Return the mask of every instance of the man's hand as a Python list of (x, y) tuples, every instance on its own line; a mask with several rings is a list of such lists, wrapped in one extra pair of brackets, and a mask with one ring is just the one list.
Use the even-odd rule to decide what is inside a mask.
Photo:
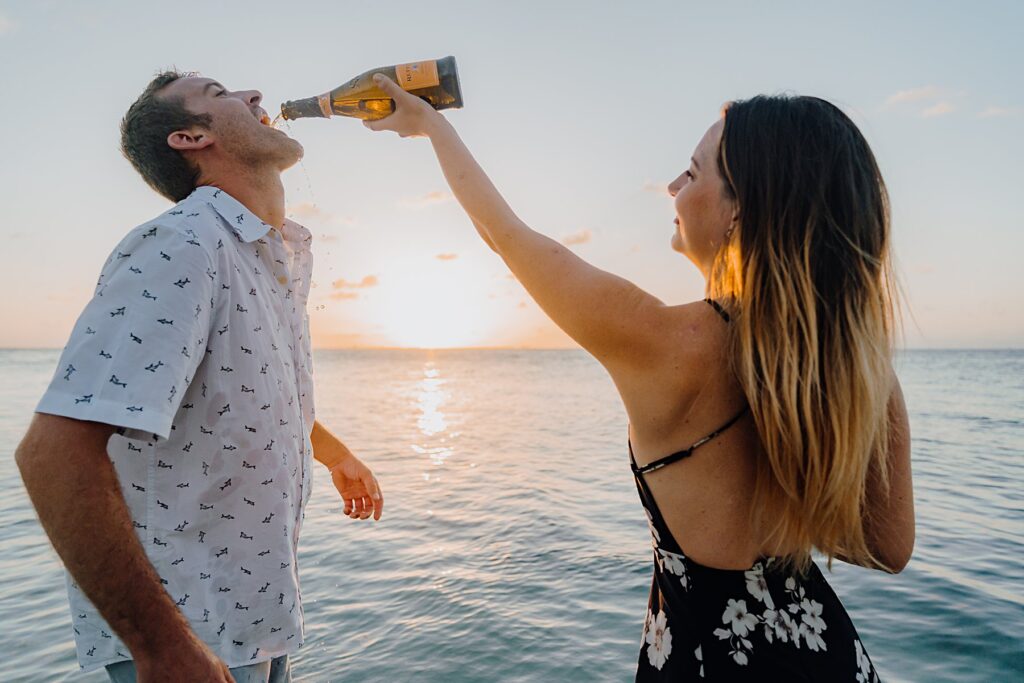
[(134, 531), (116, 472), (105, 448), (114, 426), (45, 414), (36, 414), (14, 457), (42, 525), (71, 576), (130, 650), (142, 683), (181, 681), (233, 681), (226, 666), (197, 638), (181, 611), (163, 588), (158, 575)]
[(332, 475), (333, 482), (344, 502), (344, 513), (353, 519), (367, 519), (372, 515), (375, 520), (380, 520), (383, 508), (383, 497), (378, 483), (371, 470), (354, 455), (344, 444), (318, 421), (315, 421), (311, 435), (314, 457), (328, 467)]
[(355, 456), (350, 453), (344, 459), (330, 468), (334, 485), (344, 501), (344, 513), (353, 519), (365, 520), (372, 515), (375, 521), (381, 518), (384, 502), (379, 485), (371, 470)]

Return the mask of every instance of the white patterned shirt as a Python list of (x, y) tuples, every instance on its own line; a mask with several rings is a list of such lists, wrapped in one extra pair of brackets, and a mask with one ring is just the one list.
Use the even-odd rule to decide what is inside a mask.
[[(94, 295), (75, 325), (38, 412), (119, 426), (106, 447), (118, 476), (138, 537), (168, 592), (197, 634), (230, 668), (259, 662), (294, 651), (304, 639), (296, 558), (303, 509), (310, 493), (311, 432), (314, 421), (312, 365), (306, 308), (312, 267), (310, 232), (290, 221), (275, 231), (224, 191), (202, 186), (173, 208), (128, 233), (104, 264)], [(131, 658), (128, 650), (69, 576), (67, 582), (79, 665), (87, 670)]]

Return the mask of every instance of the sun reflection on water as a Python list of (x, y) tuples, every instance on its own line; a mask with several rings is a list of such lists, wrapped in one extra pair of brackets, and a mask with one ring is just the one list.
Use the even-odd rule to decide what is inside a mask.
[(441, 373), (434, 361), (426, 361), (423, 370), (423, 376), (416, 385), (415, 402), (419, 412), (417, 426), (420, 432), (425, 438), (421, 444), (412, 444), (412, 449), (415, 453), (429, 457), (432, 464), (441, 466), (453, 451), (446, 435), (449, 424), (444, 413), (441, 409), (451, 395), (443, 387), (449, 381), (441, 377)]

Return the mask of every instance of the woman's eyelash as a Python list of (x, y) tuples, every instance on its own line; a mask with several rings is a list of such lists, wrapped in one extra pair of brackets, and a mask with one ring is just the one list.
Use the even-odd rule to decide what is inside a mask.
[(694, 175), (693, 174), (690, 170), (686, 170), (684, 173), (688, 178), (692, 180), (694, 179)]

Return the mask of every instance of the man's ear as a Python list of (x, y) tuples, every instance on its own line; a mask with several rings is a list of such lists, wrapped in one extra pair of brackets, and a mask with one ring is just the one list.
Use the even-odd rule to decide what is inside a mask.
[(168, 145), (173, 149), (180, 151), (196, 151), (206, 148), (214, 143), (214, 138), (209, 130), (201, 128), (193, 128), (178, 130), (170, 133), (167, 139)]

